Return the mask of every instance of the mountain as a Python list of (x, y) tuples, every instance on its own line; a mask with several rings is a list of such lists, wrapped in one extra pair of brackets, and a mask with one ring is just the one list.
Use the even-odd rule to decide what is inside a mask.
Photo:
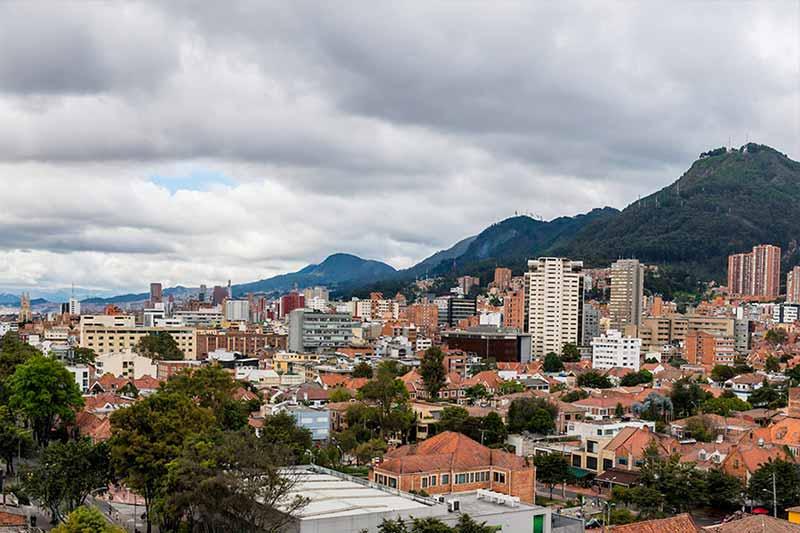
[(635, 202), (613, 217), (595, 221), (581, 229), (572, 240), (553, 247), (550, 253), (582, 259), (590, 264), (602, 265), (621, 257), (634, 257), (648, 263), (690, 268), (699, 275), (724, 280), (727, 257), (731, 253), (747, 251), (754, 245), (764, 243), (780, 245), (784, 252), (784, 265), (798, 263), (797, 240), (800, 235), (800, 163), (767, 146), (750, 143), (737, 150), (718, 149), (702, 154), (678, 180), (657, 192)]
[(321, 264), (311, 264), (296, 272), (277, 276), (249, 283), (235, 285), (231, 288), (235, 296), (243, 295), (249, 292), (266, 292), (291, 290), (295, 286), (301, 288), (317, 285), (332, 287), (347, 283), (366, 284), (393, 276), (397, 272), (394, 268), (382, 262), (371, 260), (366, 260), (351, 254), (338, 253), (329, 256)]
[(445, 250), (440, 250), (412, 267), (401, 271), (405, 274), (419, 276), (424, 276), (437, 267), (440, 263), (457, 258), (464, 254), (477, 237), (476, 235), (461, 240), (451, 247)]

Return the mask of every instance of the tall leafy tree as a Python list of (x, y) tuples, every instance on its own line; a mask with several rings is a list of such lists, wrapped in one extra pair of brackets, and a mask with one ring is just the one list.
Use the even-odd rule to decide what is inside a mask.
[(703, 403), (714, 396), (703, 390), (698, 383), (685, 378), (676, 381), (671, 392), (670, 397), (676, 417), (686, 417), (694, 415)]
[(552, 404), (540, 398), (518, 398), (513, 400), (509, 407), (507, 418), (508, 422), (508, 430), (513, 433), (523, 431), (527, 431), (538, 434), (550, 434), (555, 428), (555, 418), (558, 412), (556, 407)]
[(58, 361), (42, 356), (34, 356), (16, 368), (13, 375), (8, 379), (9, 408), (23, 415), (29, 420), (37, 442), (44, 445), (49, 441), (52, 429), (56, 421), (67, 422), (74, 419), (74, 412), (83, 405), (83, 398), (72, 374)]
[(93, 507), (81, 506), (69, 514), (64, 523), (51, 530), (52, 533), (125, 533), (125, 529), (110, 524), (98, 509)]
[(266, 417), (261, 433), (262, 442), (286, 453), (285, 461), (291, 463), (303, 462), (306, 454), (313, 446), (312, 436), (310, 431), (297, 425), (294, 416), (285, 412)]
[(561, 358), (554, 352), (549, 352), (551, 353), (546, 354), (542, 367), (545, 372), (559, 372), (564, 369), (564, 365)]
[(152, 332), (141, 338), (137, 344), (134, 351), (140, 355), (155, 360), (162, 360), (166, 361), (173, 360), (184, 360), (184, 354), (171, 334), (165, 331)]
[(24, 478), (24, 486), (27, 494), (44, 503), (49, 510), (54, 523), (63, 521), (67, 515), (85, 504), (90, 493), (98, 489), (105, 489), (111, 479), (109, 455), (109, 449), (106, 443), (93, 444), (87, 438), (64, 443), (56, 442), (44, 449), (39, 460)]
[(351, 375), (355, 378), (365, 378), (369, 379), (373, 377), (373, 370), (371, 366), (366, 362), (362, 361), (355, 366)]
[(751, 498), (771, 507), (773, 499), (773, 486), (775, 490), (775, 499), (779, 508), (783, 509), (800, 503), (800, 472), (797, 464), (781, 459), (771, 459), (766, 463), (762, 464), (749, 480), (748, 491)]
[(534, 463), (536, 467), (536, 477), (538, 481), (548, 486), (550, 495), (550, 499), (552, 499), (554, 486), (558, 484), (565, 483), (571, 478), (571, 474), (569, 464), (567, 460), (563, 455), (557, 454), (545, 454), (534, 457)]
[(7, 401), (8, 397), (8, 391), (5, 383), (10, 376), (13, 375), (17, 367), (36, 355), (42, 355), (41, 352), (29, 344), (22, 342), (16, 332), (8, 332), (0, 338), (0, 403)]
[(19, 456), (28, 458), (32, 453), (34, 446), (34, 442), (30, 431), (26, 430), (19, 426), (16, 419), (11, 413), (6, 406), (0, 405), (0, 458), (5, 462), (7, 474), (14, 474), (14, 460)]
[(729, 475), (719, 468), (714, 468), (707, 471), (706, 476), (707, 493), (709, 498), (709, 504), (716, 509), (727, 509), (732, 510), (740, 507), (743, 489), (742, 483), (740, 479), (734, 476)]
[(577, 345), (573, 343), (565, 343), (562, 348), (561, 360), (565, 362), (576, 362), (580, 360), (580, 353), (579, 349)]
[(423, 380), (425, 387), (431, 398), (437, 398), (439, 391), (446, 385), (446, 373), (444, 365), (444, 355), (440, 348), (435, 346), (426, 350), (420, 365), (420, 374)]
[(110, 441), (112, 465), (115, 472), (127, 486), (139, 493), (145, 500), (147, 531), (151, 533), (153, 520), (152, 507), (157, 498), (164, 496), (162, 491), (166, 477), (168, 464), (179, 456), (188, 437), (202, 434), (214, 428), (216, 421), (210, 408), (201, 407), (191, 398), (183, 394), (159, 392), (111, 414), (112, 436)]
[(576, 382), (579, 387), (596, 388), (611, 388), (612, 384), (608, 377), (593, 370), (578, 375)]
[(385, 361), (378, 366), (375, 377), (364, 385), (358, 392), (363, 399), (375, 402), (378, 412), (378, 417), (381, 436), (394, 432), (403, 432), (409, 428), (413, 420), (413, 415), (408, 406), (408, 392), (403, 382), (397, 378), (397, 368), (393, 361)]
[(159, 512), (172, 524), (185, 524), (185, 529), (192, 532), (220, 531), (259, 532), (279, 532), (294, 519), (293, 515), (307, 505), (307, 499), (297, 494), (295, 489), (298, 478), (285, 469), (288, 457), (282, 448), (263, 441), (248, 430), (235, 432), (221, 432), (213, 435), (188, 438), (179, 456), (169, 464), (163, 499), (159, 504)]

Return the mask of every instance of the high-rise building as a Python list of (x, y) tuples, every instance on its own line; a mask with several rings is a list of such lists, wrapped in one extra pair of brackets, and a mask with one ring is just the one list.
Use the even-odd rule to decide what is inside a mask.
[(322, 286), (316, 286), (312, 287), (304, 288), (303, 293), (305, 300), (311, 300), (315, 298), (327, 301), (329, 300), (329, 291), (326, 287)]
[(162, 303), (163, 300), (162, 285), (161, 283), (150, 283), (150, 293), (149, 302), (151, 307), (158, 303)]
[(581, 340), (581, 316), (583, 300), (583, 285), (582, 262), (553, 257), (544, 257), (528, 261), (528, 271), (525, 275), (528, 294), (528, 330), (532, 339), (532, 356), (542, 358), (549, 352), (560, 354), (565, 343), (578, 344)]
[(642, 312), (644, 268), (637, 259), (621, 259), (611, 264), (611, 289), (609, 307), (610, 328), (621, 331), (628, 325), (638, 326), (641, 322)]
[(61, 314), (64, 315), (79, 316), (81, 313), (81, 306), (80, 301), (73, 297), (66, 303), (61, 304)]
[(468, 276), (464, 276), (457, 278), (458, 285), (461, 290), (463, 295), (468, 296), (472, 288), (480, 285), (480, 280), (478, 277)]
[(349, 346), (356, 323), (349, 313), (323, 313), (301, 309), (294, 309), (289, 315), (288, 340), (289, 350), (293, 352), (315, 352), (334, 351), (335, 349)]
[(611, 329), (606, 334), (594, 338), (591, 343), (592, 349), (592, 367), (596, 369), (623, 368), (631, 368), (638, 373), (640, 366), (641, 339), (623, 336), (621, 332), (617, 330)]
[(205, 302), (207, 295), (207, 286), (203, 283), (200, 287), (198, 297), (198, 301), (201, 302)]
[(224, 313), (226, 321), (235, 322), (245, 322), (249, 321), (250, 307), (250, 302), (247, 300), (235, 300), (229, 299), (225, 301)]
[(590, 303), (584, 303), (582, 313), (582, 333), (581, 346), (591, 346), (593, 338), (600, 336), (601, 331), (600, 322), (601, 315), (600, 310), (597, 306)]
[(786, 303), (800, 303), (800, 266), (795, 266), (787, 273), (786, 292)]
[(457, 325), (460, 320), (463, 320), (476, 315), (477, 303), (475, 298), (450, 298), (448, 301), (448, 314), (447, 318), (448, 324), (450, 327)]
[(295, 291), (288, 293), (280, 298), (279, 311), (279, 317), (282, 318), (288, 316), (293, 310), (305, 308), (305, 299), (303, 294)]
[(411, 323), (415, 324), (422, 335), (429, 338), (434, 336), (438, 331), (438, 321), (439, 309), (437, 305), (432, 303), (417, 303), (406, 307), (406, 317)]
[(496, 267), (494, 274), (494, 286), (501, 291), (507, 290), (510, 286), (512, 277), (512, 273), (511, 269), (502, 267)]
[(515, 328), (522, 332), (525, 328), (525, 294), (523, 290), (519, 289), (506, 293), (503, 302), (503, 326), (509, 328)]
[(218, 286), (214, 286), (212, 293), (212, 305), (216, 306), (221, 305), (223, 301), (227, 298), (227, 294), (228, 292), (226, 287)]
[(735, 254), (728, 257), (728, 289), (730, 294), (737, 297), (766, 300), (774, 300), (778, 296), (780, 280), (780, 265), (781, 249), (777, 246), (765, 244), (754, 246), (751, 252)]
[(697, 330), (690, 330), (686, 335), (684, 347), (684, 358), (691, 364), (703, 365), (707, 367), (712, 367), (718, 365), (726, 365), (733, 366), (735, 358), (735, 341), (733, 337), (717, 335)]

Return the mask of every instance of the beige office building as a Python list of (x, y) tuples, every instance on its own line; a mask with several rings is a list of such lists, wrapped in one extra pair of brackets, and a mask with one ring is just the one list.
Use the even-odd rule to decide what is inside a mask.
[(644, 267), (637, 259), (621, 259), (611, 264), (611, 286), (609, 306), (609, 315), (611, 328), (622, 332), (626, 326), (633, 325), (638, 326), (641, 322), (642, 314)]
[(528, 305), (527, 330), (531, 335), (532, 356), (542, 358), (549, 352), (561, 354), (564, 343), (580, 344), (581, 338), (580, 331), (583, 294), (583, 283), (582, 262), (564, 258), (545, 257), (528, 261), (528, 271), (525, 275)]
[(196, 360), (196, 332), (194, 328), (184, 327), (136, 327), (134, 316), (84, 315), (81, 317), (80, 332), (80, 346), (86, 348), (91, 348), (99, 355), (133, 350), (141, 338), (154, 332), (163, 331), (170, 333), (184, 354), (185, 359)]

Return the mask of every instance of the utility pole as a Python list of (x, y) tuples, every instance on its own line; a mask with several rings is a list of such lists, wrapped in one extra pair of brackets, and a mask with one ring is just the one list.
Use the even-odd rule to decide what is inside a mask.
[(774, 471), (773, 471), (772, 475), (773, 489), (773, 515), (776, 519), (777, 517), (777, 503), (776, 480), (776, 475)]

